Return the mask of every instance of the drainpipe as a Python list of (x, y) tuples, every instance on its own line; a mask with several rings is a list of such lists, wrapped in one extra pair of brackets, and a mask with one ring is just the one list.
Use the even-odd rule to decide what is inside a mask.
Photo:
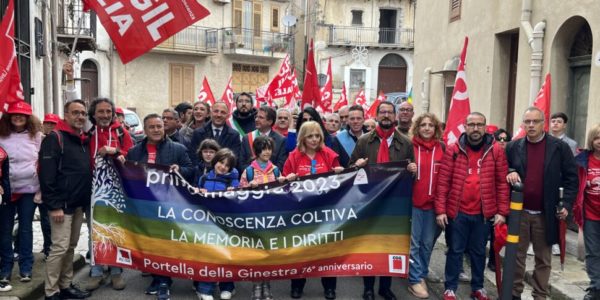
[(421, 101), (422, 108), (424, 112), (429, 112), (430, 104), (430, 85), (431, 71), (431, 67), (427, 67), (424, 71), (424, 75), (421, 81), (421, 93), (422, 103)]
[(521, 26), (527, 38), (531, 51), (530, 80), (529, 105), (533, 104), (539, 90), (542, 76), (543, 50), (544, 31), (546, 24), (544, 20), (536, 24), (533, 28), (531, 23), (532, 5), (532, 0), (523, 0), (522, 5), (521, 22)]

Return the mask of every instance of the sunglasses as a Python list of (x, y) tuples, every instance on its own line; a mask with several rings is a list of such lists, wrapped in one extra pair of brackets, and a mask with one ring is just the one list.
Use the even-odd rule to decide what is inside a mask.
[(506, 142), (511, 141), (506, 137), (500, 137), (496, 139), (497, 141), (502, 142)]

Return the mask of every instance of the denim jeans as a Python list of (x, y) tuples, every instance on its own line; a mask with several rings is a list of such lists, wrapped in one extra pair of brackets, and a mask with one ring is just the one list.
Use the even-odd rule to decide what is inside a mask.
[[(216, 284), (213, 282), (197, 282), (196, 287), (196, 291), (201, 294), (203, 294), (212, 295), (214, 291)], [(219, 288), (221, 292), (226, 291), (232, 292), (235, 288), (234, 282), (220, 282), (219, 284)]]
[(412, 211), (411, 232), (410, 257), (409, 276), (409, 284), (415, 284), (420, 283), (422, 279), (426, 278), (428, 274), (428, 268), (433, 248), (434, 240), (436, 235), (436, 231), (440, 230), (436, 223), (436, 216), (433, 209), (425, 210), (413, 207)]
[(594, 221), (585, 219), (584, 222), (583, 232), (585, 244), (585, 255), (586, 271), (590, 279), (590, 287), (596, 289), (600, 289), (600, 221)]
[(467, 249), (471, 265), (471, 290), (475, 291), (483, 288), (483, 274), (485, 265), (486, 253), (486, 244), (489, 227), (482, 214), (469, 215), (459, 212), (456, 218), (450, 220), (452, 233), (451, 238), (451, 244), (447, 254), (445, 270), (445, 290), (457, 291), (459, 272), (463, 263), (462, 258)]
[[(90, 277), (99, 277), (103, 276), (104, 272), (104, 266), (102, 265), (92, 265), (90, 271)], [(109, 272), (110, 270), (110, 275), (118, 275), (122, 273), (123, 269), (119, 267), (109, 266), (108, 267)]]
[[(40, 219), (40, 225), (43, 236), (43, 253), (47, 256), (50, 251), (50, 247), (52, 243), (51, 236), (51, 230), (49, 217), (48, 213), (48, 209), (45, 205), (41, 204), (35, 204), (39, 211)], [(18, 250), (20, 243), (20, 238), (18, 234), (17, 234), (14, 241), (14, 248)]]
[[(7, 199), (3, 202), (0, 214), (0, 221), (1, 227), (0, 232), (0, 253), (1, 260), (0, 267), (0, 276), (5, 277), (10, 277), (13, 265), (12, 258), (15, 251), (19, 254), (19, 268), (20, 274), (32, 275), (33, 262), (33, 235), (32, 224), (36, 205), (33, 201), (34, 193), (28, 193), (21, 196), (17, 201), (13, 202)], [(12, 232), (14, 224), (15, 213), (18, 213), (18, 222), (19, 220), (18, 233), (19, 239), (18, 248), (13, 250)]]

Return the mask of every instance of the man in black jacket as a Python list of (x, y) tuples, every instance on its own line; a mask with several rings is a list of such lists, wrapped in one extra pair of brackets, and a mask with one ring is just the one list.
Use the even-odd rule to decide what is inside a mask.
[(217, 101), (211, 108), (211, 121), (203, 127), (196, 129), (193, 134), (189, 149), (189, 156), (194, 164), (197, 165), (198, 157), (196, 153), (201, 142), (208, 138), (216, 140), (221, 148), (228, 148), (238, 155), (241, 150), (241, 141), (240, 134), (232, 128), (226, 124), (226, 121), (229, 116), (229, 111), (227, 105), (221, 101)]
[(46, 263), (45, 295), (47, 300), (70, 299), (82, 299), (91, 296), (89, 292), (81, 290), (72, 284), (73, 272), (73, 262), (74, 249), (77, 245), (83, 219), (83, 213), (90, 204), (92, 185), (92, 176), (87, 141), (83, 132), (83, 128), (86, 122), (86, 107), (84, 102), (80, 100), (73, 100), (64, 105), (64, 119), (57, 124), (55, 131), (51, 132), (42, 142), (39, 154), (40, 178), (40, 185), (44, 200), (49, 210), (51, 226), (52, 245)]
[[(172, 172), (178, 172), (188, 180), (193, 176), (194, 168), (188, 156), (186, 147), (165, 137), (164, 123), (162, 117), (157, 114), (150, 114), (145, 117), (143, 121), (146, 138), (129, 150), (126, 159), (129, 161), (166, 165), (170, 166)], [(170, 286), (172, 282), (169, 277), (158, 275), (153, 275), (153, 280), (151, 284), (145, 292), (152, 295), (156, 294), (159, 300), (166, 300), (170, 299)]]
[(506, 147), (509, 170), (507, 181), (511, 184), (522, 182), (524, 186), (523, 193), (523, 212), (521, 217), (517, 258), (517, 264), (513, 289), (513, 298), (520, 299), (524, 287), (523, 280), (525, 268), (526, 253), (531, 240), (536, 261), (533, 276), (533, 290), (532, 295), (534, 299), (546, 299), (549, 295), (549, 279), (551, 272), (551, 245), (558, 243), (559, 235), (558, 229), (560, 220), (564, 220), (568, 214), (568, 208), (559, 208), (559, 187), (564, 188), (564, 205), (570, 207), (578, 192), (578, 177), (576, 163), (568, 145), (562, 141), (544, 132), (544, 113), (536, 107), (529, 107), (523, 115), (523, 124), (527, 137), (511, 141)]
[(239, 159), (239, 172), (242, 173), (245, 168), (251, 164), (252, 160), (256, 158), (256, 156), (253, 152), (253, 141), (259, 136), (265, 135), (274, 140), (274, 148), (270, 159), (273, 164), (275, 164), (281, 171), (288, 155), (285, 149), (285, 138), (278, 133), (272, 130), (276, 117), (276, 113), (274, 109), (270, 107), (264, 106), (259, 108), (255, 120), (256, 127), (257, 129), (245, 135), (242, 139), (241, 153)]

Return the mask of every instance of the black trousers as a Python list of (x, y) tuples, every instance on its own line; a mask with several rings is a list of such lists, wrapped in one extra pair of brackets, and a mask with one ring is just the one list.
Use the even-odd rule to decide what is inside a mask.
[[(379, 291), (383, 291), (390, 290), (391, 286), (391, 282), (392, 280), (390, 276), (380, 276)], [(375, 280), (376, 277), (372, 276), (367, 276), (369, 277), (363, 277), (364, 290), (374, 290)]]
[[(336, 288), (337, 278), (335, 277), (322, 277), (321, 280), (324, 290), (331, 289), (335, 290)], [(291, 282), (291, 288), (294, 289), (298, 289), (303, 290), (304, 287), (306, 283), (306, 278), (301, 278), (297, 279), (292, 279)]]

